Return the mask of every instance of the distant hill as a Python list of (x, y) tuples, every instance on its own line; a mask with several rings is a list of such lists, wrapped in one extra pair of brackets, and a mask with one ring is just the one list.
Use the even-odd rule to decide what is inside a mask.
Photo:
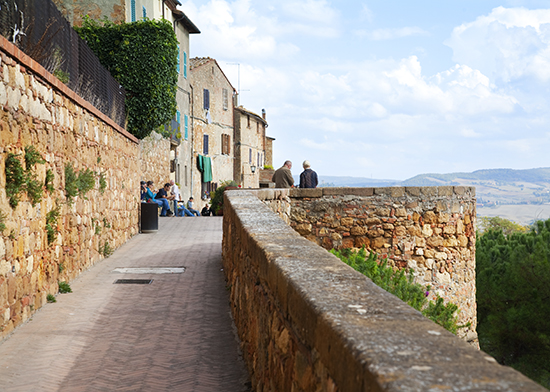
[(445, 174), (434, 174), (434, 173), (418, 175), (400, 183), (400, 185), (407, 186), (437, 186), (443, 183), (448, 184), (462, 180), (471, 180), (509, 182), (513, 182), (550, 183), (550, 168), (537, 168), (535, 169), (516, 170), (512, 169), (489, 169), (479, 170), (469, 173), (460, 172)]

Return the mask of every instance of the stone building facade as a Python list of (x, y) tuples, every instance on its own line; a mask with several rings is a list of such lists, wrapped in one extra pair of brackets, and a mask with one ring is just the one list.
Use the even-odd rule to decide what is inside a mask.
[(236, 144), (235, 148), (234, 177), (237, 184), (244, 188), (258, 188), (260, 179), (260, 170), (264, 167), (266, 156), (266, 133), (267, 123), (265, 119), (265, 110), (262, 117), (240, 106), (234, 109), (235, 136)]
[[(193, 150), (193, 157), (191, 175), (191, 190), (195, 199), (213, 191), (223, 182), (234, 180), (235, 138), (233, 123), (233, 103), (236, 92), (216, 60), (209, 58), (193, 58), (190, 62), (191, 83), (193, 87), (193, 97), (192, 122), (193, 132), (192, 136)], [(205, 177), (205, 171), (200, 169), (198, 159), (207, 161), (211, 168), (211, 177)]]

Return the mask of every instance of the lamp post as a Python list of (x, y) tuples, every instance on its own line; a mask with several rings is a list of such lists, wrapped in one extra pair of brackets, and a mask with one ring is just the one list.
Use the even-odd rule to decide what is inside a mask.
[(256, 170), (256, 166), (255, 165), (251, 165), (250, 170), (251, 168), (251, 173), (254, 174)]

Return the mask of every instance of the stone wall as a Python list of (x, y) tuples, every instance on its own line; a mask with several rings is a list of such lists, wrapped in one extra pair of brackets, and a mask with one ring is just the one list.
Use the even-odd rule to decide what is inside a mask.
[(139, 150), (140, 176), (140, 180), (149, 181), (149, 180), (153, 181), (157, 190), (170, 180), (170, 141), (153, 131), (149, 136), (141, 140), (140, 141)]
[[(0, 191), (0, 208), (6, 228), (0, 234), (0, 338), (4, 337), (46, 302), (47, 295), (58, 293), (58, 281), (68, 281), (118, 247), (138, 232), (139, 183), (140, 177), (138, 140), (98, 111), (90, 104), (79, 97), (47, 71), (0, 36)], [(16, 209), (10, 206), (6, 192), (5, 164), (8, 153), (18, 154), (24, 167), (22, 155), (26, 146), (34, 146), (46, 162), (36, 165), (34, 172), (39, 183), (44, 185), (47, 171), (51, 170), (54, 175), (52, 192), (45, 191), (41, 201), (33, 206), (24, 193)], [(70, 204), (65, 192), (65, 167), (70, 162), (77, 173), (90, 168), (94, 173), (95, 187), (84, 196), (75, 197)], [(57, 231), (52, 242), (48, 241), (46, 229), (46, 215), (59, 207), (59, 217), (53, 227)], [(105, 180), (105, 190), (100, 192), (100, 174)]]
[(234, 190), (225, 192), (223, 240), (223, 263), (230, 295), (231, 308), (241, 342), (243, 355), (251, 376), (252, 388), (257, 391), (426, 391), (430, 390), (545, 391), (542, 387), (510, 368), (499, 365), (490, 357), (433, 323), (392, 295), (381, 289), (364, 276), (352, 269), (321, 247), (302, 237), (258, 199), (275, 200), (285, 196), (281, 190)]
[(437, 294), (447, 301), (455, 303), (459, 308), (459, 324), (471, 323), (471, 328), (461, 328), (459, 335), (477, 346), (476, 326), (477, 322), (475, 275), (475, 188), (447, 187), (335, 188), (300, 189), (280, 190), (272, 197), (267, 192), (266, 203), (271, 205), (273, 210), (281, 214), (286, 222), (305, 238), (327, 249), (358, 248), (363, 246), (388, 259), (389, 264), (397, 268), (410, 268), (414, 270), (416, 282), (431, 287), (430, 295), (431, 299)]

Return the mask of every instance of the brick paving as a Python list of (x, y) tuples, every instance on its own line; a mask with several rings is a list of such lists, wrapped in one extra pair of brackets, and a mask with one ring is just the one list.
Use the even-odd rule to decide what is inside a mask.
[[(222, 219), (217, 217), (183, 218), (160, 218), (158, 233), (137, 235), (120, 248), (110, 257), (100, 262), (70, 283), (74, 293), (57, 295), (57, 303), (47, 304), (0, 345), (0, 391), (75, 391), (177, 391), (218, 392), (249, 391), (248, 375), (239, 352), (239, 346), (231, 317), (221, 262)], [(113, 272), (116, 267), (179, 267), (187, 268), (183, 274), (124, 274)], [(154, 279), (150, 285), (126, 284), (112, 284), (116, 279)]]

